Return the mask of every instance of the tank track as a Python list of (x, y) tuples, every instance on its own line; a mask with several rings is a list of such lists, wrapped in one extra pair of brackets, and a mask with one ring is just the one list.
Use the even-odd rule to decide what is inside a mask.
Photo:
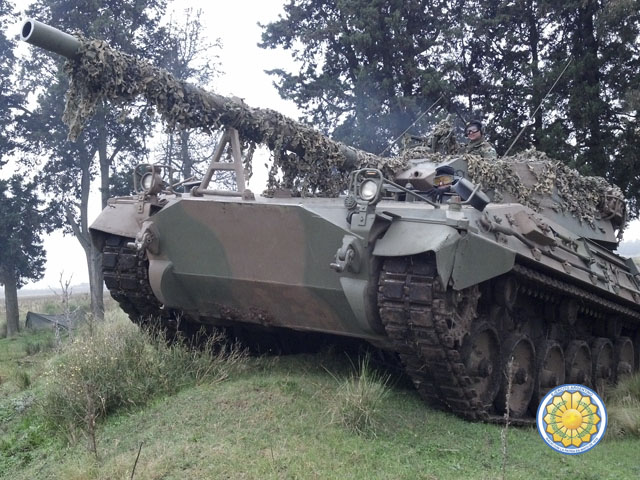
[(148, 261), (144, 252), (139, 252), (127, 245), (134, 239), (113, 235), (106, 238), (103, 250), (103, 271), (105, 284), (110, 292), (111, 296), (128, 315), (133, 322), (143, 325), (153, 319), (163, 318), (167, 320), (168, 312), (164, 311), (151, 289), (148, 276)]
[(489, 420), (488, 412), (478, 399), (456, 345), (448, 334), (451, 316), (455, 314), (449, 307), (445, 291), (436, 275), (435, 262), (421, 257), (401, 257), (385, 260), (380, 278), (378, 302), (381, 319), (386, 331), (405, 366), (406, 373), (411, 377), (419, 393), (427, 402), (436, 407), (445, 406), (454, 413), (470, 420)]
[(513, 271), (521, 281), (550, 290), (553, 290), (556, 294), (560, 293), (580, 301), (584, 305), (590, 306), (595, 309), (613, 313), (630, 320), (640, 321), (640, 311), (635, 310), (607, 299), (599, 295), (545, 274), (522, 265), (515, 265)]
[[(388, 258), (383, 264), (378, 287), (378, 304), (381, 320), (395, 350), (398, 354), (421, 397), (434, 406), (444, 407), (457, 415), (471, 420), (504, 423), (504, 416), (495, 414), (492, 405), (484, 405), (480, 400), (462, 357), (460, 343), (450, 334), (457, 323), (464, 328), (474, 322), (488, 321), (478, 309), (478, 286), (471, 287), (459, 293), (467, 307), (459, 309), (451, 294), (444, 289), (437, 274), (434, 255)], [(558, 279), (518, 264), (511, 273), (522, 285), (524, 293), (533, 297), (543, 296), (558, 303), (564, 298), (572, 298), (579, 301), (580, 309), (587, 315), (612, 314), (637, 326), (640, 312)], [(532, 417), (510, 418), (511, 424), (532, 425), (536, 420)]]

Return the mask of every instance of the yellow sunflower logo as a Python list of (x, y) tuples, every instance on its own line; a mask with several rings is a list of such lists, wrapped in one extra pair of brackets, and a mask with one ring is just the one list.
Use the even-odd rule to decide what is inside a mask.
[(577, 454), (585, 452), (597, 444), (602, 437), (606, 428), (606, 411), (602, 402), (595, 392), (581, 385), (564, 385), (549, 392), (539, 406), (537, 418), (537, 427), (544, 441), (554, 449), (563, 453), (572, 454)]
[(578, 448), (582, 443), (591, 441), (591, 435), (597, 433), (597, 425), (601, 420), (597, 413), (597, 407), (591, 403), (591, 399), (577, 391), (573, 393), (565, 392), (560, 396), (555, 396), (550, 405), (546, 406), (547, 415), (543, 418), (547, 424), (546, 431), (553, 435), (554, 442), (560, 442), (567, 448), (570, 444)]

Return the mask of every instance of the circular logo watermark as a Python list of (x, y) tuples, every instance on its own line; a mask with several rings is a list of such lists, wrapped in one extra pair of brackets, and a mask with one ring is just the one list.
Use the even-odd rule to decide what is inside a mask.
[(553, 449), (564, 454), (575, 455), (583, 453), (594, 447), (603, 438), (607, 424), (607, 414), (604, 404), (596, 392), (587, 387), (577, 384), (569, 384), (557, 387), (550, 391), (541, 402), (538, 408), (536, 419), (537, 428), (543, 440)]

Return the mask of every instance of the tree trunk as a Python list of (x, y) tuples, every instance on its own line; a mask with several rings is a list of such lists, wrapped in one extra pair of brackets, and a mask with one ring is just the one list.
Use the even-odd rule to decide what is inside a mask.
[(85, 252), (87, 263), (90, 284), (91, 298), (91, 310), (95, 320), (102, 320), (104, 317), (104, 311), (103, 292), (104, 288), (102, 271), (101, 267), (102, 259), (101, 252), (96, 250), (92, 244), (88, 224), (88, 204), (91, 178), (90, 171), (91, 160), (87, 157), (80, 159), (81, 171), (80, 223), (78, 223), (71, 212), (67, 210), (67, 221), (71, 226), (74, 234)]
[(19, 318), (19, 313), (17, 291), (17, 286), (15, 276), (10, 273), (12, 272), (3, 271), (0, 279), (4, 285), (4, 289), (7, 329), (7, 336), (10, 337), (15, 335), (20, 331)]
[(183, 169), (182, 175), (183, 175), (182, 179), (186, 179), (192, 176), (193, 161), (190, 154), (189, 149), (189, 139), (190, 133), (186, 130), (182, 130), (180, 133), (180, 139), (181, 157)]
[(591, 0), (582, 3), (578, 11), (578, 24), (580, 28), (579, 34), (576, 38), (576, 42), (582, 50), (582, 65), (583, 69), (581, 79), (584, 86), (583, 91), (589, 94), (583, 107), (589, 114), (585, 116), (585, 127), (589, 133), (586, 142), (588, 158), (596, 175), (605, 175), (607, 168), (606, 154), (603, 144), (603, 115), (605, 108), (601, 96), (600, 62), (598, 58), (599, 46), (595, 31), (595, 19), (599, 7), (596, 1)]
[(104, 112), (101, 108), (99, 113), (96, 117), (99, 123), (98, 146), (98, 153), (100, 169), (100, 179), (101, 185), (100, 189), (101, 193), (101, 205), (102, 209), (106, 208), (108, 200), (110, 196), (110, 159), (107, 153), (107, 134), (106, 121)]
[(538, 20), (538, 14), (536, 10), (536, 5), (533, 1), (529, 1), (526, 6), (527, 10), (528, 41), (531, 54), (531, 74), (532, 96), (532, 104), (530, 108), (530, 112), (537, 111), (534, 117), (533, 139), (533, 145), (539, 147), (543, 124), (543, 109), (541, 108), (536, 111), (541, 102), (544, 94), (542, 90), (542, 78), (539, 66), (539, 48), (540, 36)]
[(606, 105), (601, 96), (600, 61), (598, 57), (599, 45), (595, 30), (595, 18), (600, 7), (597, 1), (593, 0), (575, 1), (574, 10), (569, 12), (573, 14), (566, 20), (568, 32), (572, 35), (572, 57), (575, 62), (571, 93), (569, 113), (569, 119), (574, 126), (576, 135), (578, 139), (578, 165), (585, 168), (584, 173), (603, 176), (607, 173), (607, 159), (604, 146), (607, 139), (605, 132)]
[(92, 313), (94, 319), (102, 320), (104, 317), (104, 300), (103, 302), (104, 281), (102, 269), (102, 255), (100, 251), (96, 249), (94, 245), (90, 244), (89, 251), (85, 250), (87, 261), (89, 275)]

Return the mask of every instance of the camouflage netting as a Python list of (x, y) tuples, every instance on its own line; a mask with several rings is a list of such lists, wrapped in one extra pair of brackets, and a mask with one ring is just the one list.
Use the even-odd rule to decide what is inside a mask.
[[(607, 210), (610, 198), (624, 199), (623, 193), (617, 186), (610, 184), (602, 177), (584, 176), (561, 162), (549, 158), (545, 153), (530, 149), (508, 157), (504, 157), (497, 160), (483, 158), (477, 155), (467, 154), (463, 145), (458, 144), (453, 133), (453, 125), (449, 116), (435, 126), (431, 136), (424, 138), (422, 144), (406, 146), (401, 155), (407, 161), (418, 159), (425, 159), (436, 164), (452, 160), (452, 156), (466, 159), (469, 177), (474, 183), (482, 185), (483, 189), (493, 192), (493, 200), (500, 203), (507, 194), (519, 202), (539, 212), (543, 203), (558, 212), (569, 213), (582, 222), (586, 222), (594, 228), (596, 219), (612, 214)], [(529, 172), (534, 181), (522, 179), (519, 172)], [(559, 201), (552, 202), (548, 200), (554, 192), (555, 186)]]
[[(265, 144), (272, 152), (273, 165), (269, 174), (268, 191), (285, 187), (300, 195), (336, 195), (345, 188), (349, 170), (367, 166), (379, 168), (389, 177), (408, 166), (411, 159), (426, 158), (436, 163), (450, 160), (450, 154), (460, 154), (463, 149), (456, 141), (450, 117), (439, 123), (424, 144), (406, 150), (396, 158), (384, 158), (352, 148), (328, 138), (310, 127), (290, 119), (273, 110), (249, 107), (240, 100), (209, 93), (179, 80), (164, 70), (126, 54), (115, 51), (102, 41), (85, 39), (79, 36), (82, 45), (77, 60), (67, 62), (65, 68), (71, 79), (63, 120), (69, 127), (69, 139), (76, 139), (99, 103), (106, 99), (119, 105), (143, 98), (159, 112), (168, 129), (196, 128), (208, 133), (227, 126), (237, 129), (244, 143), (246, 169), (251, 172), (251, 154), (257, 144)], [(623, 196), (620, 190), (598, 177), (584, 177), (560, 162), (551, 160), (541, 153), (530, 150), (512, 157), (489, 161), (474, 155), (466, 155), (470, 177), (485, 188), (494, 190), (496, 201), (506, 192), (533, 209), (540, 209), (540, 195), (549, 195), (555, 185), (562, 201), (553, 207), (570, 213), (592, 225), (607, 194)], [(533, 185), (526, 185), (517, 174), (515, 164), (536, 161), (532, 173), (538, 181)]]
[[(181, 81), (167, 72), (148, 63), (111, 49), (105, 42), (85, 39), (79, 36), (82, 44), (77, 60), (67, 62), (65, 68), (71, 79), (63, 119), (69, 127), (69, 139), (76, 139), (100, 102), (106, 100), (121, 104), (142, 97), (159, 112), (168, 129), (181, 129), (196, 128), (208, 133), (228, 126), (238, 130), (244, 143), (244, 150), (251, 152), (257, 143), (265, 144), (272, 152), (273, 164), (269, 177), (268, 189), (287, 188), (300, 195), (335, 195), (345, 188), (348, 174), (345, 170), (374, 165), (389, 174), (407, 165), (402, 158), (389, 159), (376, 156), (333, 141), (309, 127), (294, 121), (273, 110), (247, 107), (240, 99), (233, 99), (210, 93)], [(251, 172), (251, 157), (245, 155), (245, 167)]]
[[(603, 177), (584, 176), (561, 162), (550, 159), (545, 153), (530, 149), (514, 155), (496, 160), (487, 160), (475, 155), (466, 155), (469, 175), (474, 182), (482, 184), (484, 188), (494, 190), (494, 201), (501, 201), (504, 194), (510, 194), (519, 202), (537, 211), (541, 206), (541, 200), (551, 195), (556, 187), (559, 200), (551, 206), (554, 210), (571, 214), (581, 221), (595, 227), (595, 220), (600, 218), (607, 196), (624, 198), (622, 191), (616, 186), (608, 183)], [(518, 169), (524, 165), (536, 180), (534, 184), (527, 184), (521, 180)]]
[(444, 120), (440, 121), (434, 128), (428, 137), (412, 137), (419, 138), (418, 144), (411, 144), (411, 138), (405, 136), (400, 157), (406, 162), (416, 159), (426, 159), (437, 164), (451, 159), (450, 154), (458, 153), (462, 147), (457, 141), (454, 133), (454, 129), (451, 117), (447, 116)]

